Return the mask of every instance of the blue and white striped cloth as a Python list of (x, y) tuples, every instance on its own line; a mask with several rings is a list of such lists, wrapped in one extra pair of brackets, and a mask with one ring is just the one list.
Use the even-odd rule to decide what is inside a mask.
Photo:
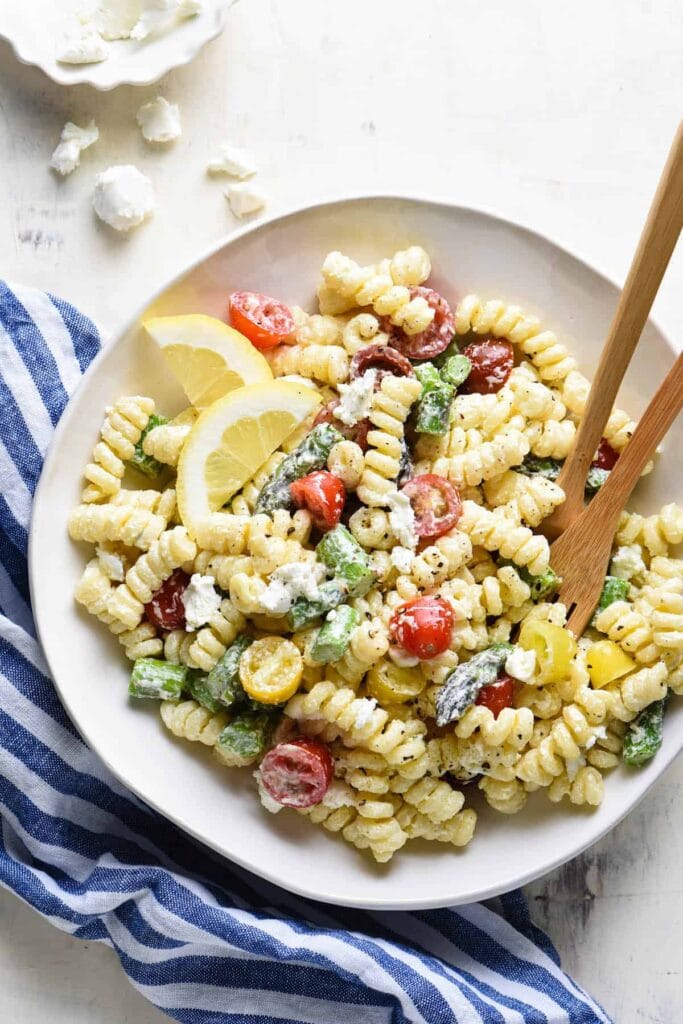
[(169, 1016), (189, 1024), (479, 1024), (610, 1024), (607, 1015), (561, 969), (549, 939), (531, 923), (524, 898), (518, 891), (490, 904), (412, 913), (370, 913), (305, 902), (217, 858), (129, 794), (81, 740), (57, 698), (36, 638), (30, 609), (26, 560), (31, 501), (54, 427), (81, 375), (99, 352), (100, 340), (94, 325), (69, 304), (45, 293), (0, 283), (0, 882), (70, 935), (113, 946), (133, 986)]

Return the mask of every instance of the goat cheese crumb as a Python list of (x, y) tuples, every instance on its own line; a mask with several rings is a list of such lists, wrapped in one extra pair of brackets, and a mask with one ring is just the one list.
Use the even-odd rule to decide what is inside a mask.
[(586, 760), (582, 753), (578, 757), (571, 759), (567, 759), (566, 764), (566, 771), (567, 777), (570, 782), (573, 782), (580, 769), (586, 765)]
[(180, 113), (178, 105), (169, 103), (164, 97), (157, 97), (156, 99), (140, 107), (136, 115), (136, 119), (143, 136), (148, 142), (159, 143), (168, 143), (180, 137), (181, 133)]
[(257, 782), (259, 796), (262, 806), (268, 811), (273, 814), (279, 813), (283, 809), (283, 805), (274, 799), (267, 791), (263, 785), (260, 770), (258, 769), (252, 773)]
[(398, 545), (391, 550), (390, 559), (392, 565), (400, 572), (404, 574), (410, 572), (414, 552), (409, 548)]
[(515, 679), (527, 683), (532, 679), (536, 668), (536, 653), (532, 650), (528, 651), (519, 646), (515, 646), (513, 651), (507, 657), (504, 668), (505, 673)]
[(94, 15), (94, 23), (101, 36), (107, 40), (115, 40), (128, 39), (140, 15), (140, 0), (101, 0)]
[(99, 545), (96, 550), (99, 561), (107, 576), (111, 581), (122, 582), (125, 577), (125, 568), (123, 560), (120, 555)]
[(130, 38), (137, 41), (143, 41), (153, 34), (167, 28), (174, 19), (178, 8), (178, 0), (142, 0), (142, 8), (137, 21), (130, 32)]
[(231, 145), (227, 143), (221, 143), (216, 156), (207, 164), (207, 169), (210, 174), (223, 174), (241, 179), (249, 178), (256, 174), (257, 168), (253, 157), (249, 151)]
[(340, 780), (333, 779), (330, 784), (321, 801), (322, 805), (330, 809), (336, 809), (347, 806), (353, 806), (355, 802), (354, 793), (350, 786)]
[(191, 631), (199, 628), (206, 624), (219, 609), (221, 601), (220, 594), (216, 591), (213, 578), (196, 573), (191, 576), (190, 582), (181, 597), (185, 610), (186, 630)]
[(361, 730), (367, 726), (372, 720), (373, 713), (377, 706), (377, 700), (374, 698), (361, 698), (361, 699), (355, 715), (355, 719), (352, 727), (357, 730)]
[(114, 165), (101, 173), (96, 178), (93, 199), (93, 206), (96, 213), (103, 221), (119, 231), (126, 231), (140, 224), (154, 210), (155, 204), (154, 190), (151, 181), (135, 167), (131, 165)]
[(415, 516), (408, 496), (401, 492), (395, 491), (388, 494), (386, 503), (389, 509), (389, 524), (400, 545), (407, 548), (415, 548), (417, 541), (415, 530)]
[(401, 647), (393, 645), (389, 647), (388, 653), (391, 660), (397, 667), (406, 668), (411, 668), (419, 665), (419, 660), (416, 656), (411, 655)]
[(324, 569), (322, 565), (303, 562), (293, 562), (277, 568), (271, 575), (269, 583), (265, 590), (260, 597), (260, 604), (264, 611), (275, 616), (287, 614), (296, 598), (303, 597), (311, 601), (319, 599), (319, 592), (318, 585), (324, 574)]
[(110, 50), (99, 34), (92, 26), (85, 24), (79, 32), (67, 36), (62, 50), (57, 55), (57, 62), (77, 65), (103, 62), (107, 57)]
[(646, 572), (646, 567), (642, 555), (642, 548), (638, 544), (634, 545), (620, 546), (612, 557), (610, 564), (610, 573), (614, 576), (629, 581), (634, 577)]
[(70, 174), (79, 166), (81, 152), (96, 142), (99, 137), (99, 130), (92, 119), (85, 128), (81, 128), (73, 122), (67, 122), (62, 130), (59, 143), (53, 152), (49, 166), (63, 176)]
[(347, 426), (352, 426), (369, 415), (377, 373), (373, 368), (365, 372), (362, 376), (355, 379), (350, 384), (339, 384), (338, 389), (340, 396), (340, 400), (334, 411), (334, 416)]
[(240, 218), (258, 212), (266, 205), (267, 199), (264, 193), (249, 182), (242, 182), (231, 186), (224, 192), (234, 215)]

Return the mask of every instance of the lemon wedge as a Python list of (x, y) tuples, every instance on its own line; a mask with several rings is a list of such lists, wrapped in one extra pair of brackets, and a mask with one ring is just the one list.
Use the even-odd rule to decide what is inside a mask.
[(182, 521), (192, 535), (195, 525), (220, 508), (249, 480), (280, 445), (322, 403), (319, 394), (300, 385), (277, 381), (239, 388), (215, 402), (200, 414), (188, 437), (179, 460), (176, 485), (178, 506)]
[(202, 314), (155, 317), (144, 322), (144, 327), (163, 352), (169, 366), (183, 388), (191, 404), (200, 410), (232, 391), (246, 385), (272, 381), (272, 373), (263, 355), (238, 331), (218, 319)]

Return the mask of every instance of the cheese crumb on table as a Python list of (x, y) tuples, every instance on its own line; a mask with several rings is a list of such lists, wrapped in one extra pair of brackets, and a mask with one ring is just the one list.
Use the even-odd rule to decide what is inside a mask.
[(251, 154), (246, 150), (224, 143), (219, 148), (217, 155), (207, 164), (207, 169), (210, 174), (223, 174), (242, 179), (253, 176), (258, 171), (255, 162)]
[(260, 211), (266, 204), (266, 197), (264, 193), (249, 182), (245, 182), (232, 185), (226, 190), (225, 194), (234, 215), (240, 218)]
[(181, 597), (185, 610), (186, 630), (190, 631), (198, 629), (207, 624), (212, 617), (219, 609), (221, 602), (220, 594), (215, 589), (213, 577), (203, 575), (196, 573), (191, 576), (190, 582)]
[(96, 142), (99, 137), (99, 131), (93, 120), (84, 129), (73, 123), (68, 121), (62, 130), (59, 143), (53, 152), (49, 166), (63, 176), (70, 174), (79, 166), (81, 152)]
[(177, 139), (181, 134), (180, 112), (178, 105), (169, 103), (164, 97), (157, 98), (141, 106), (137, 112), (136, 119), (143, 136), (147, 141), (157, 143), (166, 143)]
[(118, 231), (126, 231), (140, 224), (154, 210), (155, 204), (154, 190), (151, 181), (135, 167), (131, 165), (114, 165), (101, 173), (96, 177), (93, 199), (93, 207), (98, 217)]

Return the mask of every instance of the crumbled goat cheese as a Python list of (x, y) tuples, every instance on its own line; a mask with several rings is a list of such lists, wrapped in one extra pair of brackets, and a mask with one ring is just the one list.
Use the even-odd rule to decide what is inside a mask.
[(536, 668), (536, 653), (532, 650), (526, 650), (519, 646), (515, 646), (513, 651), (507, 657), (504, 668), (505, 673), (513, 678), (521, 681), (527, 683), (532, 679)]
[(107, 45), (93, 28), (86, 23), (78, 33), (66, 37), (63, 49), (58, 53), (57, 62), (78, 65), (83, 64), (98, 63), (106, 59), (110, 50)]
[(586, 758), (581, 754), (576, 758), (566, 760), (566, 771), (567, 777), (570, 782), (573, 782), (580, 769), (586, 765)]
[(258, 769), (252, 773), (257, 782), (259, 796), (262, 806), (268, 811), (273, 814), (279, 813), (283, 809), (283, 805), (274, 799), (267, 791), (263, 785), (260, 770)]
[(353, 724), (352, 729), (361, 730), (371, 723), (374, 711), (377, 706), (377, 700), (374, 698), (365, 698), (360, 700)]
[(142, 0), (142, 8), (138, 19), (130, 33), (130, 38), (137, 41), (143, 41), (151, 35), (167, 28), (175, 18), (178, 7), (178, 0)]
[(141, 5), (139, 0), (101, 0), (94, 15), (94, 22), (97, 29), (103, 38), (110, 41), (128, 39), (140, 16)]
[(302, 386), (318, 391), (318, 386), (315, 381), (296, 374), (289, 375), (286, 375), (278, 378), (278, 381), (290, 382)]
[(63, 176), (70, 174), (79, 166), (81, 152), (96, 142), (99, 137), (99, 132), (95, 123), (92, 119), (84, 129), (71, 122), (67, 122), (62, 130), (59, 143), (53, 152), (49, 166)]
[(330, 809), (336, 809), (347, 806), (353, 806), (355, 802), (353, 790), (345, 783), (340, 780), (333, 779), (328, 788), (321, 801), (322, 805)]
[(389, 509), (389, 525), (402, 547), (413, 548), (417, 545), (417, 537), (415, 531), (415, 516), (409, 498), (402, 492), (396, 491), (388, 494), (386, 503)]
[(234, 215), (240, 218), (260, 211), (266, 204), (267, 200), (265, 194), (249, 182), (244, 182), (232, 185), (226, 190), (225, 194)]
[(126, 231), (140, 224), (153, 210), (155, 206), (154, 190), (150, 180), (132, 165), (115, 165), (96, 176), (93, 206), (96, 213), (103, 221), (119, 231)]
[(184, 18), (194, 17), (202, 12), (202, 0), (178, 0), (178, 5), (177, 12), (179, 17)]
[(610, 565), (610, 574), (625, 580), (629, 581), (634, 577), (646, 572), (646, 567), (642, 555), (642, 548), (638, 545), (626, 545), (618, 548), (611, 560)]
[(185, 609), (186, 631), (195, 630), (206, 624), (219, 609), (221, 601), (220, 594), (216, 591), (212, 577), (194, 573), (191, 577), (190, 582), (182, 595), (182, 601)]
[(125, 566), (122, 557), (117, 553), (98, 546), (96, 552), (100, 563), (106, 574), (110, 580), (120, 582), (125, 579)]
[(156, 99), (140, 107), (136, 116), (137, 122), (141, 129), (143, 137), (149, 142), (158, 143), (166, 143), (181, 137), (181, 127), (179, 107), (175, 104), (170, 104), (164, 97), (157, 97)]
[(223, 174), (241, 179), (246, 179), (256, 174), (257, 168), (251, 153), (246, 150), (224, 143), (219, 148), (217, 155), (207, 164), (207, 169), (210, 174)]
[(263, 610), (273, 615), (283, 615), (287, 613), (296, 599), (302, 597), (312, 601), (319, 598), (318, 584), (324, 574), (323, 566), (319, 564), (312, 565), (304, 562), (293, 562), (278, 568), (271, 574), (269, 583), (260, 598), (260, 603)]
[(375, 369), (369, 369), (362, 376), (353, 380), (348, 384), (339, 384), (338, 389), (340, 400), (334, 411), (334, 416), (347, 426), (352, 426), (364, 419), (369, 415), (377, 373)]
[(411, 668), (416, 666), (420, 663), (418, 658), (410, 654), (401, 647), (391, 645), (388, 651), (389, 657), (396, 666), (404, 668)]
[(409, 548), (397, 545), (392, 550), (390, 556), (391, 564), (400, 572), (405, 574), (410, 572), (414, 552)]

